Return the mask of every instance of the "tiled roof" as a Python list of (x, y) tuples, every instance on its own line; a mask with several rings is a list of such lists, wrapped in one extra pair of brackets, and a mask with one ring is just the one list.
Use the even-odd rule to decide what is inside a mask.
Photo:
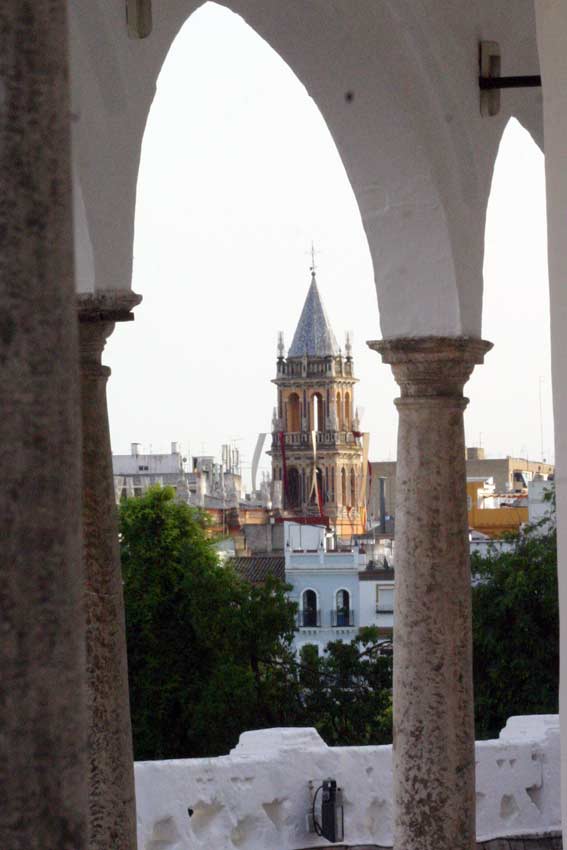
[(339, 352), (337, 343), (319, 293), (314, 272), (312, 272), (311, 282), (303, 309), (287, 357), (317, 356), (322, 357), (331, 355), (336, 356)]
[(225, 563), (233, 567), (240, 576), (250, 582), (255, 584), (264, 582), (270, 574), (283, 581), (285, 577), (285, 559), (283, 555), (255, 555), (253, 556), (239, 556), (227, 559)]

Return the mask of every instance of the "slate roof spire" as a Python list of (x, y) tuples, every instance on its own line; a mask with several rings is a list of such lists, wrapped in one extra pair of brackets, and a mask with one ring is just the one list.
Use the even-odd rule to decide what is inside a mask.
[(315, 269), (314, 264), (311, 268), (311, 282), (299, 321), (287, 357), (317, 356), (315, 357), (335, 356), (340, 352), (317, 286)]

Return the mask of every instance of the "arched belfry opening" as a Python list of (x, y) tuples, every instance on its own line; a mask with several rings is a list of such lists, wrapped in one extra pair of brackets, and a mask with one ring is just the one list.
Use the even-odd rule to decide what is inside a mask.
[(289, 395), (286, 403), (287, 417), (287, 431), (291, 433), (299, 432), (301, 429), (300, 425), (301, 421), (300, 402), (298, 393), (294, 392)]

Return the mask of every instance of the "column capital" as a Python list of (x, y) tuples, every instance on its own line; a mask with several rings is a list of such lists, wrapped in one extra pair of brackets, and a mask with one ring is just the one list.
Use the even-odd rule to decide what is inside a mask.
[(131, 321), (135, 318), (131, 310), (142, 301), (142, 296), (130, 290), (104, 290), (91, 293), (77, 293), (78, 318), (81, 323), (102, 321), (111, 322)]
[(112, 334), (116, 322), (131, 321), (135, 318), (131, 309), (142, 301), (142, 296), (130, 291), (111, 290), (92, 293), (77, 293), (77, 305), (79, 324), (79, 349), (82, 377), (101, 378), (107, 379), (110, 374), (110, 368), (101, 365), (101, 357), (108, 337)]
[(384, 362), (391, 365), (394, 376), (400, 387), (402, 398), (462, 397), (463, 386), (469, 378), (475, 365), (483, 363), (484, 356), (492, 347), (492, 343), (473, 337), (432, 337), (426, 337), (368, 341), (367, 345), (381, 355)]

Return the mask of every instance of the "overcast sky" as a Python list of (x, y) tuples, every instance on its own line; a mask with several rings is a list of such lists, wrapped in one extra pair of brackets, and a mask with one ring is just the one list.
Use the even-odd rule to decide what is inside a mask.
[[(212, 2), (193, 14), (177, 38), (163, 67), (145, 134), (138, 187), (133, 288), (144, 296), (133, 324), (118, 325), (107, 346), (105, 361), (112, 369), (109, 398), (113, 452), (122, 454), (134, 440), (153, 452), (169, 451), (170, 441), (178, 441), (186, 454), (220, 454), (221, 443), (234, 442), (243, 455), (246, 475), (258, 432), (271, 430), (277, 334), (281, 330), (289, 347), (308, 288), (311, 240), (316, 245), (319, 288), (340, 345), (347, 330), (353, 331), (355, 367), (359, 380), (355, 401), (363, 411), (362, 428), (371, 432), (371, 459), (396, 459), (396, 386), (388, 369), (364, 343), (381, 335), (371, 259), (354, 195), (325, 122), (302, 85), (276, 53), (237, 16)], [(466, 416), (467, 444), (484, 446), (488, 455), (522, 454), (553, 459), (543, 155), (518, 123), (510, 122), (502, 142), (494, 178), (487, 222), (483, 337), (496, 344), (483, 366), (477, 368), (465, 391), (471, 400)]]

